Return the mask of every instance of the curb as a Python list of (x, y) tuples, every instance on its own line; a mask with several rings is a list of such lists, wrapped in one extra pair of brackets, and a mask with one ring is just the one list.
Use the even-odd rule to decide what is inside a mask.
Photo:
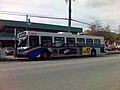
[[(3, 61), (21, 61), (30, 60), (27, 58), (19, 58), (15, 57), (9, 58), (10, 57), (6, 57), (4, 58), (0, 58), (0, 62)], [(107, 50), (106, 55), (115, 54), (120, 54), (120, 51), (108, 51)]]
[(120, 51), (107, 51), (106, 54), (120, 54)]
[(11, 58), (0, 58), (0, 61), (21, 61), (24, 60), (22, 61), (26, 60), (30, 60), (27, 58), (18, 58), (15, 57)]

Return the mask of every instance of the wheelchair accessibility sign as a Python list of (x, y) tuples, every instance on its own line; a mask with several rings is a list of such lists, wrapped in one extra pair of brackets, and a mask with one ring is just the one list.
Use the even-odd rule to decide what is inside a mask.
[(90, 55), (91, 54), (91, 50), (90, 47), (83, 47), (82, 50), (82, 55)]

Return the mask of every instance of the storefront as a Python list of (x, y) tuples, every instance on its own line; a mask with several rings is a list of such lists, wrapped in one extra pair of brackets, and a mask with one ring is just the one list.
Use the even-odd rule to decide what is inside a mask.
[(13, 35), (6, 33), (0, 33), (0, 47), (4, 48), (5, 47), (14, 47), (15, 38), (14, 35)]

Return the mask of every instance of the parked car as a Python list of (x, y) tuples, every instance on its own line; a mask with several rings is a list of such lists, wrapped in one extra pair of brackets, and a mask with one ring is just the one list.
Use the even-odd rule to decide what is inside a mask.
[(14, 55), (14, 54), (15, 51), (13, 47), (5, 47), (5, 54), (8, 55)]
[(113, 51), (117, 49), (114, 45), (108, 45), (108, 47), (106, 47), (106, 50), (109, 51)]
[(119, 45), (115, 47), (118, 49), (116, 50), (120, 50), (120, 45)]

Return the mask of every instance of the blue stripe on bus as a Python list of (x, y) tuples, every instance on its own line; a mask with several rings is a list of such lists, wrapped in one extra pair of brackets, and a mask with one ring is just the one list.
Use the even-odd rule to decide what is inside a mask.
[(93, 48), (103, 48), (105, 46), (103, 45), (94, 45), (89, 47)]
[[(38, 55), (41, 54), (43, 50), (47, 49), (48, 47), (40, 47), (40, 48), (34, 49), (34, 48), (36, 48), (35, 46), (32, 46), (26, 49), (21, 49), (19, 52), (27, 52), (25, 56), (30, 58), (37, 58)], [(83, 47), (90, 47), (90, 48), (104, 48), (104, 45), (83, 46)], [(70, 47), (61, 47), (61, 48), (70, 48)], [(77, 46), (77, 48), (80, 48)], [(38, 47), (39, 47), (39, 46)], [(53, 47), (54, 48), (54, 47)], [(72, 47), (73, 48), (73, 47)], [(33, 50), (32, 50), (33, 49)]]
[(42, 53), (43, 49), (44, 50), (48, 48), (40, 48), (33, 50), (29, 52), (27, 52), (25, 56), (31, 58), (37, 58), (38, 55)]
[(27, 53), (26, 53), (25, 57), (26, 56), (30, 58), (36, 58), (41, 52), (41, 48), (34, 50)]

